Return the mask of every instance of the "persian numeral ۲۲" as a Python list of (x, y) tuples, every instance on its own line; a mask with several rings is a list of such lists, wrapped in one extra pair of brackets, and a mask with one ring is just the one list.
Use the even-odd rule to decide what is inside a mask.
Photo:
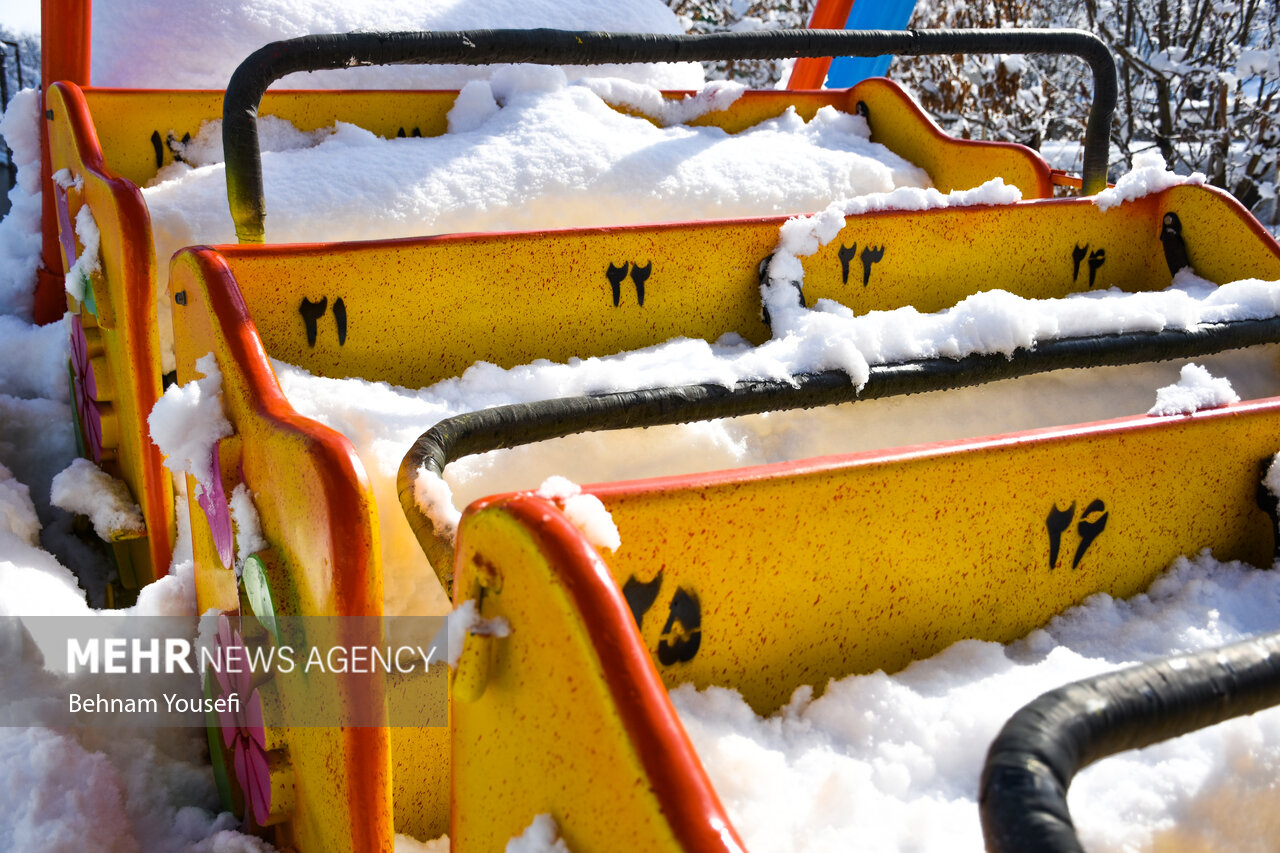
[(621, 266), (610, 263), (605, 273), (606, 278), (610, 285), (613, 303), (616, 308), (620, 305), (622, 292), (621, 288), (622, 282), (626, 280), (629, 274), (635, 288), (638, 305), (643, 306), (645, 299), (645, 285), (653, 271), (653, 264), (651, 260), (642, 266), (637, 263), (624, 261)]
[(863, 284), (866, 288), (869, 284), (873, 265), (881, 261), (885, 253), (885, 245), (874, 247), (865, 244), (859, 256), (857, 243), (855, 243), (849, 246), (841, 245), (838, 252), (842, 273), (842, 283), (847, 284), (849, 279), (851, 262), (856, 259), (860, 259), (863, 272)]

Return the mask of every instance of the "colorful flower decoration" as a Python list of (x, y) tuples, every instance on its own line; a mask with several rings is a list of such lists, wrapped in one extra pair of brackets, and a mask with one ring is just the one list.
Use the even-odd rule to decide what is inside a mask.
[(85, 449), (95, 463), (100, 463), (102, 454), (102, 429), (100, 408), (96, 399), (97, 387), (89, 354), (86, 336), (79, 316), (71, 316), (71, 362), (73, 374), (73, 387), (74, 401), (79, 418)]
[(237, 701), (227, 703), (229, 709), (218, 712), (223, 745), (232, 756), (232, 763), (237, 780), (246, 800), (246, 809), (258, 825), (265, 825), (270, 816), (271, 796), (271, 780), (266, 748), (265, 728), (261, 698), (258, 690), (252, 688), (252, 674), (249, 670), (247, 654), (239, 632), (233, 631), (226, 613), (219, 615), (217, 641), (220, 665), (214, 674), (225, 697), (237, 696)]
[(208, 486), (201, 483), (197, 486), (197, 502), (206, 516), (217, 552), (224, 568), (231, 568), (234, 558), (234, 539), (229, 507), (222, 482), (219, 443), (215, 442), (210, 457), (209, 467), (207, 472)]

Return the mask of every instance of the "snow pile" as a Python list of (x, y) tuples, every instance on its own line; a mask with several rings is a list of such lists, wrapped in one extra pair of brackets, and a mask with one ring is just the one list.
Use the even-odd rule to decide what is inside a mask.
[(621, 546), (620, 534), (608, 511), (596, 496), (584, 493), (579, 485), (562, 476), (553, 476), (546, 479), (534, 494), (555, 502), (563, 511), (570, 522), (579, 529), (593, 546), (615, 551)]
[(431, 522), (436, 534), (451, 540), (455, 538), (457, 527), (461, 520), (461, 511), (456, 508), (453, 492), (447, 482), (439, 474), (421, 469), (414, 483), (414, 497), (416, 503)]
[(1271, 461), (1264, 478), (1264, 485), (1273, 497), (1280, 498), (1280, 454)]
[(41, 526), (27, 486), (15, 479), (9, 469), (0, 464), (0, 533), (14, 536), (29, 545), (34, 546), (38, 544), (38, 534)]
[[(450, 132), (438, 137), (383, 139), (347, 123), (311, 136), (313, 147), (295, 148), (278, 128), (271, 133), (279, 150), (262, 155), (267, 233), (269, 242), (375, 239), (429, 234), (627, 224), (781, 214), (823, 208), (833, 199), (928, 185), (927, 174), (871, 141), (863, 118), (825, 107), (808, 123), (792, 112), (732, 135), (716, 127), (656, 126), (645, 118), (619, 112), (591, 87), (574, 84), (557, 68), (512, 68), (467, 86), (450, 116)], [(157, 258), (165, 259), (183, 245), (236, 241), (227, 203), (224, 167), (217, 160), (219, 127), (210, 123), (186, 148), (195, 153), (197, 169), (181, 163), (167, 167), (143, 192), (153, 221)], [(651, 104), (662, 99), (656, 88), (629, 83), (626, 102)], [(729, 90), (717, 84), (683, 104), (715, 107)]]
[(41, 198), (39, 192), (41, 145), (39, 135), (41, 100), (37, 90), (25, 89), (14, 96), (0, 121), (0, 134), (11, 151), (11, 161), (17, 169), (17, 181), (8, 194), (12, 210), (3, 218), (4, 227), (0, 229), (0, 315), (10, 315), (26, 320), (31, 320), (33, 303), (33, 283), (38, 266), (41, 243)]
[(540, 814), (534, 818), (529, 827), (519, 836), (510, 840), (505, 847), (505, 853), (570, 853), (569, 849), (559, 835), (555, 820), (548, 814)]
[[(154, 184), (181, 177), (193, 168), (223, 163), (225, 159), (221, 129), (222, 121), (218, 119), (205, 122), (196, 136), (181, 142), (173, 141), (174, 150), (182, 158), (163, 167), (153, 180)], [(313, 147), (319, 144), (336, 131), (335, 127), (324, 128), (312, 131), (302, 131), (288, 121), (268, 114), (256, 118), (256, 127), (259, 139), (260, 152), (279, 152), (294, 151)]]
[[(671, 692), (680, 716), (734, 824), (753, 853), (788, 851), (983, 850), (976, 798), (985, 752), (1004, 721), (1026, 702), (1065, 683), (1148, 659), (1220, 645), (1280, 628), (1280, 575), (1235, 564), (1221, 564), (1205, 556), (1179, 562), (1144, 594), (1124, 602), (1099, 594), (1010, 646), (966, 640), (893, 676), (880, 672), (833, 681), (816, 700), (810, 687), (800, 688), (787, 706), (769, 718), (758, 718), (735, 692), (715, 687), (700, 692), (687, 684)], [(1100, 851), (1147, 849), (1253, 849), (1280, 830), (1280, 822), (1267, 804), (1280, 760), (1280, 712), (1271, 710), (1145, 749), (1108, 758), (1080, 773), (1070, 790), (1070, 806), (1085, 849)]]
[(112, 477), (88, 459), (78, 458), (55, 477), (51, 484), (50, 502), (67, 511), (87, 516), (99, 538), (105, 541), (115, 541), (122, 534), (145, 535), (145, 523), (140, 509), (134, 501), (125, 483)]
[(1188, 364), (1183, 366), (1178, 383), (1158, 389), (1155, 404), (1147, 413), (1154, 416), (1166, 416), (1180, 414), (1190, 414), (1200, 410), (1220, 407), (1241, 401), (1228, 379), (1213, 376), (1202, 365)]
[(244, 483), (239, 483), (232, 492), (229, 503), (231, 517), (234, 524), (236, 564), (238, 572), (242, 569), (245, 559), (255, 553), (266, 549), (269, 545), (262, 534), (260, 520), (252, 494)]
[(223, 414), (221, 400), (221, 373), (211, 353), (196, 361), (196, 367), (204, 377), (183, 385), (171, 385), (157, 403), (148, 419), (152, 440), (165, 456), (165, 466), (175, 473), (191, 474), (203, 489), (210, 489), (213, 477), (217, 475), (210, 464), (217, 441), (234, 433), (232, 427)]
[(672, 100), (664, 97), (655, 87), (616, 78), (588, 79), (580, 82), (612, 106), (638, 112), (663, 127), (689, 123), (708, 113), (727, 109), (746, 91), (746, 87), (734, 81), (710, 81), (698, 92), (681, 99)]
[[(101, 270), (99, 253), (100, 231), (87, 203), (78, 210), (74, 224), (74, 230), (82, 247), (81, 253), (76, 257), (72, 266), (65, 275), (64, 284), (66, 292), (78, 302), (84, 302), (89, 281), (92, 274)], [(72, 174), (68, 168), (57, 170), (51, 177), (52, 182), (61, 189), (83, 191), (84, 185), (83, 177)]]
[[(33, 326), (26, 320), (10, 315), (0, 314), (0, 338), (5, 344), (4, 358), (0, 358), (0, 395), (30, 399), (42, 397), (57, 401), (69, 400), (69, 382), (65, 357), (68, 335), (66, 327), (60, 322), (42, 326)], [(0, 443), (4, 443), (5, 437), (0, 435)]]
[(1092, 197), (1095, 204), (1103, 211), (1128, 201), (1175, 186), (1185, 184), (1203, 185), (1208, 181), (1203, 173), (1196, 172), (1189, 176), (1178, 175), (1169, 169), (1159, 151), (1152, 149), (1134, 156), (1133, 169), (1121, 177), (1114, 186), (1100, 192)]
[[(317, 33), (515, 28), (681, 33), (676, 16), (659, 0), (642, 0), (605, 4), (582, 0), (455, 0), (427, 4), (409, 0), (193, 0), (176, 9), (150, 0), (100, 0), (93, 4), (91, 80), (96, 87), (224, 89), (235, 68), (251, 53), (267, 43)], [(408, 65), (366, 67), (288, 75), (275, 85), (282, 88), (460, 88), (466, 81), (488, 76), (492, 67)], [(597, 76), (629, 77), (676, 89), (697, 88), (704, 80), (699, 64), (602, 65), (589, 72)], [(577, 68), (574, 76), (582, 76), (586, 69)]]
[(1256, 76), (1267, 77), (1274, 79), (1280, 75), (1280, 53), (1273, 49), (1269, 50), (1252, 48), (1244, 48), (1240, 52), (1234, 74), (1238, 78), (1244, 79)]
[[(90, 609), (74, 575), (47, 552), (33, 546), (30, 539), (0, 531), (0, 719), (0, 795), (7, 807), (0, 821), (0, 847), (7, 850), (89, 850), (172, 853), (228, 851), (262, 853), (271, 849), (268, 844), (233, 831), (239, 820), (219, 808), (216, 786), (206, 758), (207, 738), (200, 728), (142, 728), (104, 719), (102, 727), (50, 728), (20, 724), (48, 711), (65, 710), (70, 692), (113, 694), (110, 677), (86, 674), (60, 675), (45, 668), (46, 654), (19, 620), (8, 617), (60, 616), (95, 623), (113, 619), (123, 637), (144, 635), (154, 617), (167, 617), (194, 625), (194, 587), (190, 561), (172, 565), (170, 575), (143, 589), (134, 608), (107, 613)], [(6, 476), (0, 479), (0, 522), (21, 485)], [(22, 514), (28, 527), (39, 527), (29, 502)], [(64, 466), (74, 451), (74, 445), (64, 449)]]
[(77, 213), (75, 221), (75, 232), (82, 246), (82, 251), (76, 258), (72, 267), (66, 274), (64, 283), (67, 292), (79, 302), (85, 301), (86, 292), (92, 274), (101, 270), (99, 253), (100, 231), (88, 205), (83, 205)]

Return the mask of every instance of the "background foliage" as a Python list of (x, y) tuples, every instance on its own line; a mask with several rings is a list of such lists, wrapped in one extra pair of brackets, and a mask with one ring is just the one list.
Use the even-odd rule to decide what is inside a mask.
[[(1280, 0), (988, 0), (919, 0), (911, 24), (915, 29), (1074, 26), (1095, 33), (1113, 49), (1120, 71), (1120, 101), (1111, 134), (1113, 176), (1131, 165), (1134, 154), (1156, 147), (1178, 173), (1204, 172), (1212, 184), (1230, 191), (1267, 224), (1277, 225), (1277, 170), (1280, 165), (1280, 133), (1275, 114), (1280, 77)], [(1072, 169), (1093, 89), (1086, 66), (1076, 59), (1048, 57), (942, 56), (895, 59), (888, 75), (907, 86), (949, 132), (967, 138), (1016, 141), (1044, 151), (1054, 165)], [(691, 32), (805, 26), (812, 11), (812, 0), (666, 0)], [(787, 78), (785, 63), (722, 63), (710, 69), (712, 76), (734, 78), (755, 87), (770, 87)]]

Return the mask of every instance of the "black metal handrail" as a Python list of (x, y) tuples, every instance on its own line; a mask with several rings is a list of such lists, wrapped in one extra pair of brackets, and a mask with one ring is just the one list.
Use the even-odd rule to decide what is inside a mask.
[(1219, 648), (1138, 666), (1080, 681), (1044, 694), (1018, 711), (1005, 725), (990, 748), (980, 782), (979, 808), (988, 853), (1012, 853), (1032, 850), (1047, 853), (1083, 853), (1065, 799), (1072, 777), (1086, 765), (1117, 752), (1143, 747), (1280, 704), (1280, 632)]
[(293, 72), (393, 64), (488, 64), (501, 63), (576, 64), (673, 62), (796, 57), (1021, 53), (1073, 55), (1086, 60), (1094, 77), (1094, 93), (1084, 139), (1083, 192), (1091, 195), (1106, 187), (1110, 126), (1117, 100), (1117, 71), (1111, 52), (1099, 38), (1085, 31), (1047, 29), (888, 31), (786, 30), (688, 35), (582, 32), (539, 29), (436, 32), (358, 33), (308, 36), (271, 43), (251, 54), (234, 72), (224, 97), (223, 132), (229, 204), (240, 243), (259, 243), (265, 240), (263, 185), (260, 151), (255, 119), (263, 94), (271, 83)]
[(1040, 342), (1034, 350), (1018, 350), (1010, 357), (1002, 353), (976, 354), (957, 359), (943, 357), (871, 366), (867, 382), (858, 389), (844, 372), (832, 371), (799, 375), (787, 380), (749, 380), (730, 385), (699, 384), (566, 398), (502, 406), (462, 414), (441, 421), (417, 439), (401, 462), (397, 482), (400, 503), (418, 540), (447, 592), (452, 593), (453, 545), (449, 535), (436, 530), (415, 499), (416, 481), (425, 472), (441, 477), (447, 464), (467, 455), (508, 448), (582, 432), (654, 426), (819, 406), (974, 385), (1060, 369), (1128, 364), (1192, 357), (1280, 340), (1280, 318), (1206, 324), (1185, 330), (1097, 335)]

